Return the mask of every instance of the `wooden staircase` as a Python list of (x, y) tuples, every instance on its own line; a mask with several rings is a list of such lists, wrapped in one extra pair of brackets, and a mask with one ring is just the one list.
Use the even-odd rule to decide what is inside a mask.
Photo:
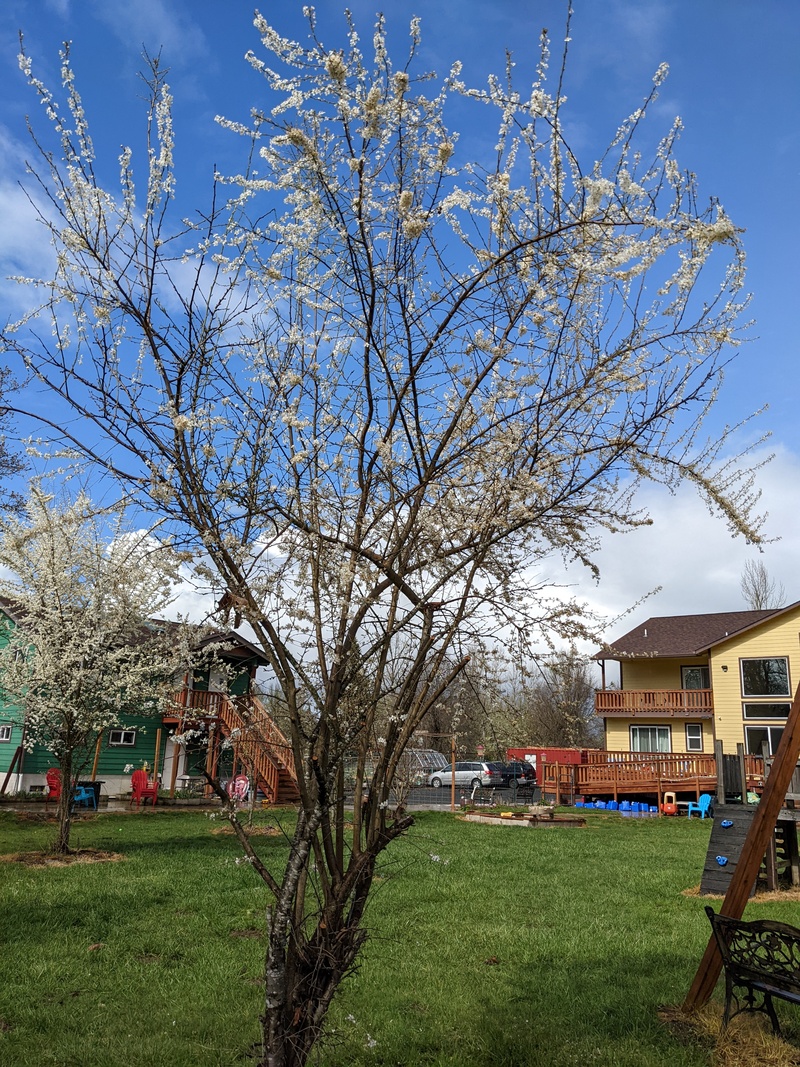
[(286, 805), (298, 803), (300, 796), (291, 745), (275, 724), (261, 702), (252, 696), (223, 697), (218, 704), (217, 720), (223, 734), (233, 744), (237, 759), (254, 779), (253, 785), (260, 789), (271, 804)]

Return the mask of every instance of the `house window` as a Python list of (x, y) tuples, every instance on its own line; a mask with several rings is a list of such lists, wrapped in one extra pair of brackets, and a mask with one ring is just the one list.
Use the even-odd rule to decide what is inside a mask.
[(769, 755), (773, 755), (777, 749), (784, 728), (776, 726), (745, 726), (745, 741), (748, 754), (761, 755), (763, 743), (767, 743)]
[(687, 690), (710, 689), (710, 679), (709, 668), (706, 666), (681, 667), (681, 675), (682, 689)]
[(686, 748), (687, 752), (703, 752), (703, 729), (701, 723), (686, 723)]
[(773, 657), (775, 658), (745, 659), (740, 660), (742, 695), (755, 697), (762, 696), (790, 696), (788, 657)]
[(743, 715), (745, 719), (784, 719), (788, 718), (791, 705), (788, 703), (743, 703)]
[(109, 733), (109, 738), (108, 742), (109, 746), (134, 746), (136, 742), (136, 730), (111, 729)]
[(12, 731), (12, 724), (0, 724), (0, 743), (11, 741)]
[(666, 726), (630, 726), (630, 736), (631, 752), (671, 752), (671, 745), (670, 728)]

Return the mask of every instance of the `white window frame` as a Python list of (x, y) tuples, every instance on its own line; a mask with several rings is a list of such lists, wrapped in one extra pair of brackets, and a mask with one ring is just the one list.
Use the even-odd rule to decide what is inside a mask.
[[(681, 688), (684, 690), (690, 690), (694, 688), (705, 690), (711, 688), (710, 677), (710, 669), (708, 665), (700, 665), (691, 666), (681, 666)], [(691, 687), (687, 685), (687, 680), (690, 672), (700, 672), (704, 684), (698, 687)]]
[[(662, 725), (637, 725), (629, 726), (630, 747), (630, 751), (640, 753), (672, 753), (672, 746), (671, 727)], [(639, 731), (657, 731), (657, 749), (636, 747), (634, 743), (634, 736), (639, 736)], [(667, 748), (661, 748), (661, 739), (665, 737)]]
[(685, 723), (686, 752), (698, 752), (702, 753), (704, 750), (703, 723)]
[[(763, 656), (759, 657), (744, 657), (739, 660), (741, 692), (743, 698), (760, 698), (791, 697), (791, 682), (789, 666), (789, 658), (785, 656)], [(785, 665), (786, 689), (775, 692), (749, 692), (746, 687), (745, 680), (745, 665), (749, 663), (757, 663), (767, 661), (782, 661)]]
[(745, 748), (747, 753), (761, 755), (761, 747), (754, 753), (749, 741), (749, 735), (751, 731), (760, 730), (766, 731), (767, 737), (769, 744), (769, 754), (774, 755), (776, 751), (785, 726), (769, 725), (754, 726), (745, 726)]
[[(766, 702), (756, 701), (743, 702), (743, 718), (750, 721), (761, 720), (771, 720), (778, 721), (787, 719), (791, 708), (791, 702), (775, 701)], [(776, 713), (775, 708), (782, 709)]]
[(135, 746), (137, 733), (136, 729), (110, 729), (108, 743), (109, 747), (131, 747)]
[(0, 743), (10, 743), (12, 739), (12, 735), (13, 725), (9, 723), (10, 724), (0, 724)]

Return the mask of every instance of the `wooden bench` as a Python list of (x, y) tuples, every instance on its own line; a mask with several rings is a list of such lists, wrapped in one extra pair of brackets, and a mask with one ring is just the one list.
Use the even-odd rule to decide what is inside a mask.
[[(723, 1028), (727, 1027), (731, 1018), (743, 1011), (761, 1011), (769, 1016), (775, 1034), (780, 1034), (780, 1028), (772, 1001), (773, 996), (800, 1005), (800, 930), (788, 924), (770, 920), (742, 921), (716, 913), (711, 907), (705, 906), (722, 959), (725, 971), (726, 989)], [(736, 1011), (730, 1011), (735, 1001)]]

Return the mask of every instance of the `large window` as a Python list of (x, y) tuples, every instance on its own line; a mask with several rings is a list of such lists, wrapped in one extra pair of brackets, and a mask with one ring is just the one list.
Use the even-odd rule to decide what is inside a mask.
[(766, 743), (768, 747), (768, 754), (773, 755), (776, 751), (784, 728), (776, 726), (745, 726), (745, 733), (746, 747), (749, 754), (762, 755), (762, 746)]
[(686, 748), (687, 752), (703, 752), (703, 729), (701, 723), (686, 723)]
[(666, 726), (630, 726), (631, 752), (662, 752), (667, 753), (671, 751), (670, 727)]
[(746, 697), (790, 696), (789, 667), (787, 657), (773, 657), (775, 658), (744, 659), (740, 660), (742, 695)]
[(749, 703), (747, 702), (743, 704), (743, 714), (745, 719), (787, 719), (791, 706), (789, 703), (774, 703), (760, 702)]

